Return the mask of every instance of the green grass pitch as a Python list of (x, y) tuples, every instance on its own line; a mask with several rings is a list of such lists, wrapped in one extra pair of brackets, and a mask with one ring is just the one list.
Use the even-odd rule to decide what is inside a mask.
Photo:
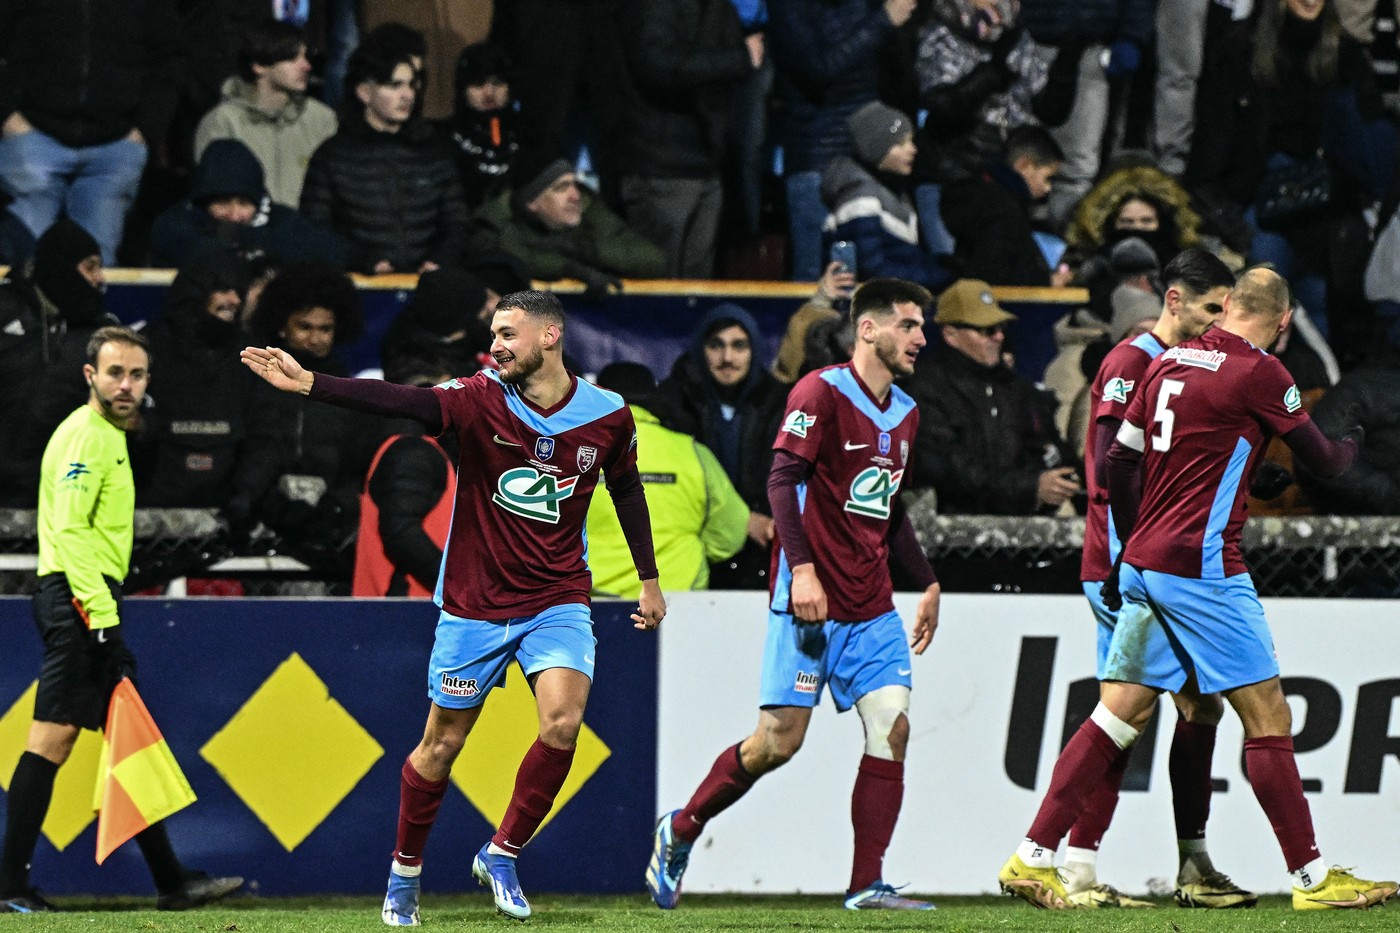
[[(1015, 899), (996, 897), (934, 897), (938, 911), (918, 914), (844, 911), (835, 897), (795, 896), (789, 897), (687, 896), (678, 910), (661, 913), (644, 895), (604, 897), (542, 894), (531, 899), (535, 914), (524, 925), (495, 914), (487, 895), (426, 895), (423, 904), (424, 931), (493, 931), (505, 933), (536, 928), (553, 933), (689, 933), (693, 931), (801, 933), (805, 931), (928, 930), (943, 933), (1021, 933), (1097, 931), (1120, 933), (1206, 933), (1326, 931), (1400, 931), (1400, 908), (1377, 908), (1367, 911), (1323, 911), (1295, 914), (1284, 897), (1267, 897), (1253, 910), (1219, 911), (1182, 911), (1165, 899), (1153, 910), (1044, 912)], [(327, 897), (271, 899), (246, 896), (184, 914), (155, 913), (150, 900), (58, 898), (64, 913), (45, 915), (0, 915), (0, 933), (16, 930), (110, 933), (197, 931), (203, 933), (321, 933), (325, 931), (383, 931), (377, 897)]]

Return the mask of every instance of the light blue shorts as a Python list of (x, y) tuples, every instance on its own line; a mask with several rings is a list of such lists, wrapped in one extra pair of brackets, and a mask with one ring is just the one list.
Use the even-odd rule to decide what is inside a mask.
[[(1247, 573), (1214, 580), (1186, 578), (1123, 564), (1119, 580), (1124, 602), (1101, 675), (1103, 679), (1130, 682), (1177, 693), (1193, 673), (1200, 693), (1216, 693), (1278, 677), (1279, 671), (1272, 639), (1251, 578)], [(1156, 647), (1164, 636), (1170, 652)]]
[(436, 705), (454, 710), (480, 707), (490, 689), (503, 685), (510, 660), (514, 658), (527, 677), (549, 668), (569, 668), (593, 678), (595, 641), (589, 607), (578, 602), (551, 607), (533, 616), (494, 621), (465, 619), (441, 612), (429, 666), (428, 696)]
[(1175, 654), (1166, 632), (1151, 615), (1133, 611), (1114, 613), (1107, 608), (1100, 593), (1101, 581), (1083, 581), (1082, 587), (1096, 620), (1096, 676), (1099, 680), (1112, 679), (1121, 681), (1124, 677), (1107, 677), (1107, 664), (1115, 631), (1120, 623), (1134, 627), (1131, 638), (1125, 640), (1125, 648), (1130, 645), (1133, 651), (1146, 660), (1135, 663), (1152, 671), (1163, 665), (1175, 665)]
[(828, 687), (838, 712), (849, 710), (862, 696), (887, 685), (912, 686), (911, 656), (902, 621), (896, 612), (892, 611), (865, 622), (800, 623), (791, 614), (770, 612), (761, 683), (760, 706), (816, 707), (823, 686)]

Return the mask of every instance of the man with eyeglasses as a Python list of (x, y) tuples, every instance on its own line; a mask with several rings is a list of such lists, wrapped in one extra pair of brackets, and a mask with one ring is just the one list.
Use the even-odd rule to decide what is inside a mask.
[(1005, 325), (1017, 317), (997, 305), (987, 282), (963, 278), (941, 294), (933, 322), (941, 328), (941, 345), (921, 356), (905, 388), (919, 404), (922, 418), (916, 442), (914, 487), (934, 487), (940, 513), (1024, 515), (1053, 512), (1082, 489), (1075, 468), (1067, 463), (1063, 442), (1056, 432), (1051, 414), (1032, 383), (1015, 373), (1003, 360)]

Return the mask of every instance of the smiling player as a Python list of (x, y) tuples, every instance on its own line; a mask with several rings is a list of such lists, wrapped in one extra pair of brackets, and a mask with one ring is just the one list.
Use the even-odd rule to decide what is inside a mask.
[[(768, 635), (764, 655), (758, 729), (749, 737), (722, 752), (687, 805), (663, 816), (657, 826), (645, 883), (661, 909), (675, 908), (691, 850), (706, 823), (741, 798), (759, 777), (789, 761), (800, 747), (824, 684), (840, 712), (856, 707), (865, 728), (866, 746), (851, 799), (856, 852), (845, 905), (849, 909), (929, 910), (933, 905), (901, 896), (882, 877), (882, 863), (901, 807), (911, 681), (910, 648), (922, 655), (937, 627), (940, 587), (897, 497), (919, 422), (915, 404), (892, 380), (912, 373), (917, 355), (925, 344), (923, 311), (932, 298), (924, 287), (897, 279), (872, 279), (854, 293), (851, 311), (857, 338), (852, 362), (812, 372), (796, 383), (789, 396), (768, 486), (776, 529)], [(891, 550), (923, 589), (909, 645), (894, 605), (888, 560)]]
[(666, 609), (657, 578), (647, 509), (636, 461), (634, 421), (622, 399), (573, 376), (562, 364), (564, 312), (553, 294), (527, 290), (502, 297), (493, 319), (491, 352), (500, 369), (426, 388), (308, 373), (281, 349), (246, 348), (241, 357), (251, 370), (279, 389), (370, 413), (415, 418), (433, 434), (455, 430), (461, 454), (452, 522), (435, 596), (441, 611), (429, 672), (430, 711), (424, 736), (402, 768), (398, 836), (382, 918), (389, 925), (417, 925), (422, 853), (457, 758), (490, 690), (503, 684), (512, 657), (520, 666), (536, 695), (542, 731), (519, 768), (514, 794), (496, 835), (473, 858), (473, 873), (493, 894), (498, 911), (523, 921), (532, 912), (516, 878), (516, 857), (547, 815), (568, 774), (592, 679), (594, 644), (589, 606), (591, 576), (585, 559), (583, 529), (589, 501), (602, 474), (611, 495), (642, 584), (635, 626), (649, 631), (660, 624)]

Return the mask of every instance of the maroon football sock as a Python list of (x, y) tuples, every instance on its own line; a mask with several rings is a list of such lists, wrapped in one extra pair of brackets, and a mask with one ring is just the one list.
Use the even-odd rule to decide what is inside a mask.
[(1295, 871), (1319, 857), (1309, 806), (1304, 796), (1291, 736), (1270, 736), (1246, 739), (1244, 743), (1246, 773), (1256, 796), (1270, 821), (1285, 858), (1288, 871)]
[(449, 780), (429, 781), (420, 775), (410, 760), (406, 760), (401, 771), (401, 795), (396, 847), (394, 858), (402, 866), (418, 866), (422, 864), (422, 857), (426, 842), (441, 805)]
[(1178, 718), (1170, 751), (1169, 772), (1173, 795), (1173, 806), (1178, 840), (1204, 840), (1210, 808), (1212, 790), (1211, 767), (1217, 730), (1215, 726), (1190, 722)]
[(554, 748), (537, 739), (525, 755), (519, 768), (512, 798), (499, 828), (491, 842), (510, 853), (518, 853), (533, 835), (550, 811), (557, 795), (569, 773), (575, 750)]
[(720, 753), (709, 772), (688, 803), (672, 820), (672, 830), (676, 837), (687, 842), (694, 842), (700, 835), (704, 824), (736, 802), (752, 787), (756, 779), (743, 768), (740, 756), (740, 745), (736, 744)]
[(1121, 786), (1130, 754), (1130, 749), (1121, 749), (1104, 778), (1086, 797), (1084, 807), (1069, 833), (1068, 845), (1076, 848), (1098, 850), (1102, 840), (1112, 820), (1119, 799)]
[(867, 754), (862, 757), (852, 795), (851, 815), (854, 832), (854, 857), (849, 893), (859, 891), (882, 879), (883, 858), (890, 842), (901, 807), (904, 788), (904, 763), (874, 757)]
[(1050, 850), (1056, 850), (1083, 810), (1089, 793), (1103, 782), (1121, 749), (1093, 719), (1086, 719), (1059, 756), (1055, 765), (1050, 786), (1027, 836), (1036, 844)]

